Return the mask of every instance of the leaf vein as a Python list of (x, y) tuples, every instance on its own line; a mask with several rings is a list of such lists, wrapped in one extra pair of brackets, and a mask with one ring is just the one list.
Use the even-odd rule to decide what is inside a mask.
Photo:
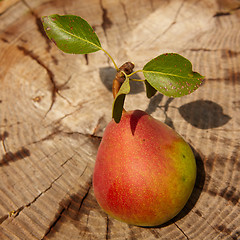
[(59, 23), (62, 27), (62, 28), (56, 25), (55, 27), (59, 29), (60, 30), (61, 30), (65, 33), (71, 36), (81, 40), (90, 44), (100, 49), (101, 51), (102, 49), (102, 47), (100, 47), (97, 45), (91, 42), (86, 39), (79, 37), (81, 36), (75, 35), (65, 30), (63, 25), (60, 23)]
[(168, 73), (159, 72), (153, 71), (149, 71), (143, 70), (143, 73), (150, 73), (162, 75), (173, 76), (174, 77), (186, 79), (194, 79), (194, 78), (198, 80), (198, 79), (202, 79), (201, 78), (193, 77), (182, 76)]

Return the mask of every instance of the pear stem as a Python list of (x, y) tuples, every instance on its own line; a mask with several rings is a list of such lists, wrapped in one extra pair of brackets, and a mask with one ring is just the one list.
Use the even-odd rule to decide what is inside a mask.
[[(128, 75), (133, 72), (134, 64), (130, 62), (126, 62), (121, 66), (117, 72), (115, 77), (113, 81), (112, 88), (113, 96), (114, 100), (122, 84), (125, 80), (125, 74)], [(124, 108), (123, 111), (125, 111)]]

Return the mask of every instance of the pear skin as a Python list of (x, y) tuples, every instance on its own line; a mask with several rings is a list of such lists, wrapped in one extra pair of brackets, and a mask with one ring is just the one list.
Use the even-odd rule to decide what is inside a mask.
[(180, 212), (188, 200), (192, 192), (195, 183), (196, 175), (196, 162), (192, 150), (185, 140), (172, 129), (163, 123), (155, 119), (143, 111), (136, 110), (129, 112), (123, 113), (120, 123), (116, 124), (113, 119), (107, 126), (98, 150), (93, 177), (93, 181), (94, 193), (98, 203), (107, 214), (119, 220), (133, 225), (144, 226), (155, 226), (160, 225), (170, 220)]

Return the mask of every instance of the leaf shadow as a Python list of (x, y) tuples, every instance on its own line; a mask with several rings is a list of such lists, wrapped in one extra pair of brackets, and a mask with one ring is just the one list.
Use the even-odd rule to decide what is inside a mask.
[(160, 106), (160, 104), (163, 98), (163, 94), (159, 93), (157, 94), (151, 98), (147, 108), (145, 111), (146, 112), (150, 115), (154, 112), (155, 112), (157, 108), (158, 108), (162, 109), (165, 116), (165, 118), (164, 123), (173, 129), (175, 129), (173, 122), (173, 121), (167, 114), (170, 103), (175, 99), (173, 98), (168, 98), (166, 102), (163, 106)]
[[(133, 137), (135, 133), (135, 132), (138, 122), (141, 118), (142, 117), (148, 114), (146, 113), (145, 113), (138, 111), (140, 110), (135, 110), (132, 114), (130, 118), (130, 126)], [(140, 114), (138, 113), (140, 112)]]
[(151, 97), (149, 102), (148, 106), (145, 111), (150, 115), (151, 114), (155, 112), (161, 102), (163, 98), (163, 94), (157, 93), (159, 94), (154, 95), (156, 96)]
[(231, 117), (223, 113), (223, 108), (218, 104), (212, 101), (206, 100), (196, 100), (198, 101), (191, 102), (183, 105), (179, 108), (179, 112), (184, 119), (193, 126), (197, 128), (204, 129), (216, 128), (225, 125), (231, 118)]
[[(112, 67), (103, 67), (105, 68), (100, 68), (99, 72), (100, 78), (102, 82), (107, 89), (108, 91), (112, 92), (112, 84), (113, 80), (115, 77), (116, 73), (116, 69)], [(144, 84), (141, 82), (136, 82), (130, 81), (130, 89), (131, 89), (129, 94), (136, 94), (144, 91)], [(134, 74), (131, 78), (137, 79), (141, 79), (138, 74)]]
[(9, 137), (9, 133), (6, 131), (5, 131), (1, 134), (0, 135), (0, 142), (2, 142), (3, 150), (4, 148), (5, 153), (0, 160), (0, 167), (8, 165), (12, 162), (17, 162), (15, 161), (20, 160), (28, 157), (32, 154), (31, 153), (28, 148), (23, 147), (17, 151), (13, 152), (9, 151), (6, 151), (6, 149), (4, 141)]

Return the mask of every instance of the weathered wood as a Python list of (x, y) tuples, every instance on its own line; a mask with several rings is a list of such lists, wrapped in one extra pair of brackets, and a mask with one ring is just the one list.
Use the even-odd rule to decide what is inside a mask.
[[(240, 211), (239, 200), (240, 192), (239, 161), (240, 143), (240, 65), (240, 18), (239, 1), (235, 0), (170, 1), (158, 0), (145, 1), (135, 0), (130, 1), (124, 0), (117, 1), (105, 0), (71, 1), (22, 0), (16, 1), (0, 1), (0, 204), (0, 239), (153, 239), (240, 239)], [(112, 103), (111, 82), (115, 74), (112, 64), (103, 52), (86, 55), (70, 55), (62, 53), (45, 37), (39, 17), (54, 13), (79, 15), (87, 20), (95, 29), (103, 45), (116, 60), (119, 66), (128, 60), (135, 63), (135, 69), (140, 69), (149, 60), (164, 52), (176, 52), (190, 59), (195, 70), (206, 76), (205, 84), (192, 94), (182, 98), (170, 99), (159, 94), (147, 101), (142, 84), (138, 84), (126, 100), (126, 109), (142, 109), (175, 128), (192, 146), (195, 152), (198, 169), (198, 177), (194, 191), (184, 210), (174, 219), (163, 226), (156, 228), (142, 228), (119, 222), (107, 216), (100, 208), (95, 200), (91, 182), (96, 153), (104, 128), (110, 120)]]

